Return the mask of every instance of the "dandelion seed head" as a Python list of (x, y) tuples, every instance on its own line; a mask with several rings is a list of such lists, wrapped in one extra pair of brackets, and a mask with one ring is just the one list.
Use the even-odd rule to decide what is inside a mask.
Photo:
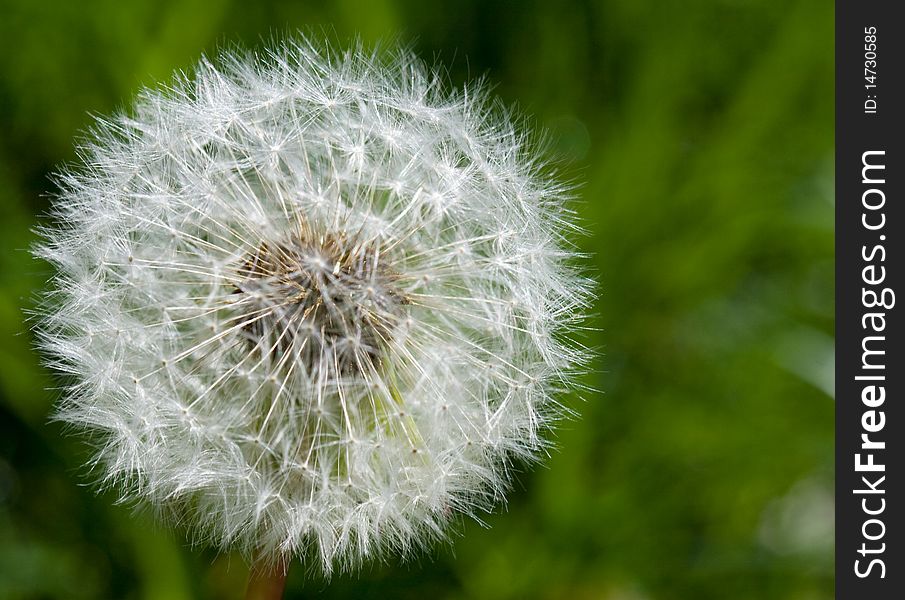
[(439, 76), (404, 50), (389, 58), (358, 46), (345, 53), (290, 39), (263, 57), (232, 52), (201, 64), (166, 90), (143, 90), (129, 113), (99, 121), (80, 151), (80, 164), (60, 175), (55, 224), (45, 228), (36, 254), (56, 266), (36, 332), (52, 365), (72, 378), (58, 411), (63, 420), (90, 433), (99, 449), (94, 462), (104, 484), (188, 527), (196, 541), (240, 549), (256, 560), (278, 562), (311, 554), (326, 573), (389, 552), (404, 554), (442, 537), (455, 513), (475, 515), (502, 500), (513, 461), (536, 459), (547, 446), (543, 433), (563, 410), (557, 399), (586, 362), (586, 352), (570, 338), (588, 303), (589, 285), (572, 268), (574, 221), (565, 206), (569, 189), (549, 176), (530, 137), (478, 89), (450, 93)]

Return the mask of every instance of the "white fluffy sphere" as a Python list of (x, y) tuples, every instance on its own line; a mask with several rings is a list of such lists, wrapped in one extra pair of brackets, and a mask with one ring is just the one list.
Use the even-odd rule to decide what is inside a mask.
[(584, 352), (567, 338), (586, 305), (588, 284), (573, 272), (563, 187), (545, 175), (535, 152), (501, 110), (476, 91), (444, 92), (441, 79), (404, 51), (388, 60), (358, 48), (342, 54), (299, 41), (284, 43), (265, 58), (226, 53), (216, 65), (206, 61), (166, 91), (143, 91), (129, 114), (101, 121), (81, 150), (81, 164), (65, 173), (56, 207), (57, 224), (46, 228), (37, 253), (57, 267), (39, 327), (39, 341), (55, 366), (73, 377), (60, 408), (62, 419), (93, 434), (102, 482), (190, 527), (198, 541), (243, 549), (257, 560), (280, 561), (315, 552), (324, 570), (352, 566), (380, 551), (404, 552), (440, 536), (456, 512), (473, 514), (501, 499), (512, 458), (532, 459), (544, 448), (543, 429), (559, 411), (555, 398), (584, 360)]

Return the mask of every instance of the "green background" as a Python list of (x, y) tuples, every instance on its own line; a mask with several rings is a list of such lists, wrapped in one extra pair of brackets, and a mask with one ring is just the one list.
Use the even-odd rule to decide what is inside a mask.
[(583, 415), (558, 429), (558, 450), (543, 467), (519, 474), (507, 507), (488, 517), (489, 529), (465, 522), (452, 542), (405, 564), (371, 564), (358, 577), (309, 578), (297, 563), (289, 579), (288, 598), (488, 598), (813, 600), (833, 597), (833, 4), (823, 1), (683, 0), (463, 2), (442, 5), (416, 0), (313, 2), (0, 0), (0, 598), (241, 598), (247, 569), (239, 557), (188, 548), (180, 535), (161, 530), (152, 519), (91, 490), (81, 466), (89, 449), (49, 421), (55, 377), (39, 366), (23, 314), (49, 272), (26, 252), (54, 188), (48, 173), (74, 157), (73, 139), (98, 115), (126, 106), (137, 91), (230, 41), (258, 47), (264, 38), (303, 28), (345, 40), (358, 33), (366, 42), (389, 38), (409, 41), (420, 56), (446, 64), (454, 85), (486, 74), (500, 96), (548, 130), (569, 178), (581, 182), (579, 211), (591, 234), (581, 244), (593, 255), (586, 266), (599, 283), (591, 343), (601, 351), (586, 382), (601, 392), (566, 401)]

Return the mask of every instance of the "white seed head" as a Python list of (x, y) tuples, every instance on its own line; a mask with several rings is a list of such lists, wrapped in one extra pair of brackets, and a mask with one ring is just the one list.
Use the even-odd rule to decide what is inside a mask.
[(502, 499), (512, 461), (535, 458), (545, 447), (544, 430), (562, 409), (555, 399), (585, 361), (585, 352), (569, 339), (588, 301), (588, 284), (570, 268), (572, 219), (564, 207), (567, 189), (549, 178), (535, 150), (502, 109), (475, 90), (445, 92), (441, 78), (403, 50), (390, 60), (358, 47), (344, 54), (299, 40), (285, 42), (265, 57), (227, 52), (216, 64), (205, 60), (168, 90), (142, 92), (129, 114), (100, 121), (81, 149), (81, 165), (62, 174), (55, 225), (46, 228), (36, 253), (56, 266), (38, 329), (40, 343), (54, 366), (72, 377), (58, 412), (63, 420), (94, 435), (101, 482), (187, 526), (197, 541), (242, 549), (256, 560), (277, 562), (311, 554), (326, 573), (387, 551), (404, 554), (442, 535), (456, 513), (476, 514)]

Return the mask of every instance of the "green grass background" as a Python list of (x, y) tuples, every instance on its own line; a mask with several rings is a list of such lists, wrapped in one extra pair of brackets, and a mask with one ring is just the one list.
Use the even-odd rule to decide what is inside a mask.
[(447, 64), (453, 84), (486, 74), (503, 100), (518, 105), (550, 132), (569, 177), (582, 182), (580, 211), (591, 234), (582, 242), (599, 285), (592, 343), (602, 349), (587, 382), (601, 391), (571, 403), (583, 416), (558, 430), (558, 450), (544, 467), (519, 475), (508, 505), (487, 518), (489, 529), (465, 523), (452, 543), (404, 564), (373, 564), (357, 577), (309, 578), (297, 564), (290, 575), (288, 598), (487, 598), (815, 600), (833, 597), (833, 4), (824, 1), (686, 0), (463, 2), (443, 4), (414, 0), (313, 2), (214, 0), (0, 0), (0, 598), (128, 598), (162, 600), (241, 597), (246, 571), (240, 557), (188, 549), (184, 540), (90, 489), (80, 467), (88, 448), (48, 422), (55, 379), (39, 366), (22, 312), (49, 273), (26, 251), (54, 188), (47, 175), (61, 162), (74, 159), (73, 140), (92, 118), (127, 105), (140, 86), (160, 81), (225, 41), (259, 45), (262, 38), (299, 28), (325, 28), (340, 41), (358, 33), (366, 42), (395, 37), (412, 42), (420, 56)]

